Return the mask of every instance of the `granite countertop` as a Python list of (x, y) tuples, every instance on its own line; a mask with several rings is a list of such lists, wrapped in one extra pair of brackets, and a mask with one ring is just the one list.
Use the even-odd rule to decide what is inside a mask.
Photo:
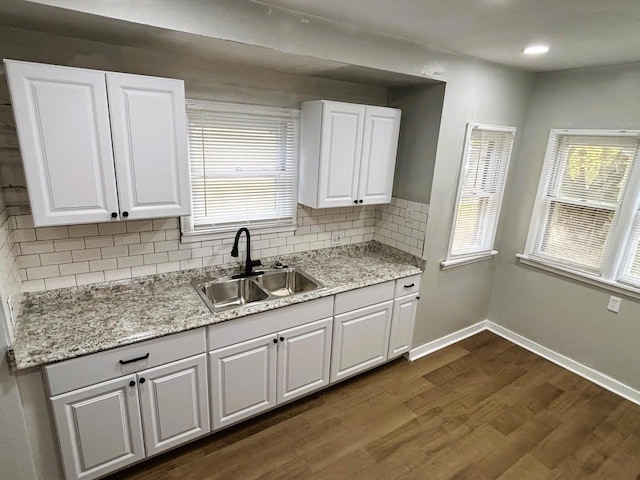
[(9, 360), (14, 370), (30, 368), (221, 322), (261, 312), (419, 273), (424, 269), (424, 261), (416, 257), (393, 248), (372, 241), (361, 244), (318, 250), (291, 255), (263, 259), (264, 265), (270, 265), (279, 260), (288, 265), (300, 267), (325, 285), (324, 289), (256, 304), (252, 304), (222, 312), (212, 313), (189, 282), (196, 277), (224, 276), (239, 271), (239, 264), (216, 267), (209, 267), (120, 281), (27, 294), (23, 298), (16, 321), (15, 342), (8, 351)]

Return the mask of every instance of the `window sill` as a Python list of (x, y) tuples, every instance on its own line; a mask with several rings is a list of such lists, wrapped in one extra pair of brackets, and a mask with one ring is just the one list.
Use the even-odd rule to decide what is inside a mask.
[(493, 250), (492, 251), (476, 255), (461, 258), (446, 260), (440, 262), (441, 270), (445, 270), (478, 262), (486, 260), (491, 258), (500, 252)]
[[(189, 231), (183, 230), (180, 239), (180, 243), (190, 243), (214, 240), (220, 240), (234, 238), (237, 231), (237, 229), (232, 231), (217, 232), (195, 231)], [(294, 226), (262, 228), (253, 228), (247, 225), (252, 235), (270, 234), (288, 232), (294, 232), (298, 228)]]
[(584, 273), (576, 271), (571, 269), (549, 264), (530, 257), (524, 254), (515, 254), (520, 263), (568, 278), (620, 294), (635, 298), (640, 299), (640, 289), (616, 282), (610, 281)]

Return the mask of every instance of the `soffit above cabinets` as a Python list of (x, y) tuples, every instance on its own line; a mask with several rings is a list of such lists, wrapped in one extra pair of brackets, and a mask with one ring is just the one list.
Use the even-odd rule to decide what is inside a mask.
[[(391, 88), (425, 84), (434, 84), (442, 82), (427, 78), (349, 64), (331, 60), (293, 54), (263, 47), (182, 32), (69, 10), (16, 0), (8, 0), (0, 3), (0, 26), (15, 28), (72, 38), (83, 39), (126, 47), (132, 47), (182, 55), (186, 54), (208, 61), (219, 61), (264, 68), (285, 73), (323, 78)], [(11, 43), (11, 31), (0, 28), (0, 42)]]

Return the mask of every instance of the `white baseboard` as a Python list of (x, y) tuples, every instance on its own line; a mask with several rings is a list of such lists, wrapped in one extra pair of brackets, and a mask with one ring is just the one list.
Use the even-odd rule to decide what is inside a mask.
[(605, 374), (565, 356), (526, 338), (497, 324), (487, 320), (487, 330), (492, 332), (548, 360), (592, 382), (636, 404), (640, 405), (640, 391), (634, 389)]
[(640, 391), (632, 388), (605, 374), (541, 345), (528, 339), (489, 320), (485, 320), (413, 349), (409, 353), (408, 357), (412, 361), (439, 350), (485, 330), (490, 331), (584, 378), (640, 406)]
[(411, 361), (415, 360), (453, 344), (488, 329), (487, 328), (487, 320), (484, 320), (468, 327), (462, 329), (418, 347), (414, 348), (409, 352), (408, 356)]

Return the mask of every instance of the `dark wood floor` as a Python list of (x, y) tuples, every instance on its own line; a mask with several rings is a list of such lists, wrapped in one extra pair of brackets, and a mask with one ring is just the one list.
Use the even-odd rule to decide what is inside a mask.
[(262, 479), (418, 479), (422, 480), (455, 479), (537, 479), (640, 479), (640, 407), (633, 404), (489, 332), (484, 332), (415, 362), (400, 360), (285, 407), (153, 459), (112, 477), (124, 479), (239, 480)]

